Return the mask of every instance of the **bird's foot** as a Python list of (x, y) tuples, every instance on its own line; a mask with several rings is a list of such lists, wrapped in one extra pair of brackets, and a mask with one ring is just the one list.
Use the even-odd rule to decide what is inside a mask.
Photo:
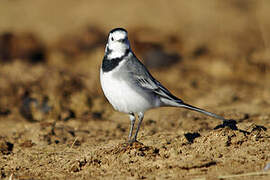
[(144, 144), (138, 141), (136, 140), (138, 139), (131, 138), (133, 139), (129, 139), (126, 143), (127, 144), (130, 146), (136, 145), (134, 146), (138, 145), (140, 145)]
[(136, 139), (132, 138), (133, 139), (129, 139), (128, 142), (128, 143), (132, 145), (134, 143), (138, 142)]

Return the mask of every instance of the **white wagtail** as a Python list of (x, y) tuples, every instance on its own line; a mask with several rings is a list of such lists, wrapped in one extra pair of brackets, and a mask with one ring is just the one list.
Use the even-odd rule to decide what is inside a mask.
[[(128, 34), (126, 30), (122, 28), (116, 28), (111, 30), (108, 36), (108, 41), (106, 45), (105, 53), (100, 72), (100, 79), (102, 88), (105, 95), (109, 102), (111, 103), (115, 110), (129, 114), (131, 125), (128, 138), (130, 142), (135, 142), (146, 110), (159, 107), (180, 107), (199, 112), (204, 114), (224, 121), (225, 118), (215, 114), (185, 103), (180, 99), (173, 95), (158, 81), (152, 76), (146, 68), (137, 58), (130, 48), (130, 44), (128, 38)], [(132, 138), (133, 130), (136, 118), (135, 115), (137, 112), (139, 121), (134, 137)]]

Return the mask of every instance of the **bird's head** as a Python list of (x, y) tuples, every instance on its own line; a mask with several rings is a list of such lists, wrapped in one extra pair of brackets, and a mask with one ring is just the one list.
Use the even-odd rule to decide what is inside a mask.
[(118, 58), (123, 56), (130, 48), (130, 44), (128, 38), (128, 34), (126, 30), (122, 28), (116, 28), (112, 30), (111, 30), (108, 36), (108, 39), (105, 52), (109, 58)]

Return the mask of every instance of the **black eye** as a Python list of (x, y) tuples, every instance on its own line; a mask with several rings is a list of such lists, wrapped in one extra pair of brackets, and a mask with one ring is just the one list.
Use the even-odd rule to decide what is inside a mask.
[(111, 37), (111, 40), (114, 41), (114, 39), (115, 38)]

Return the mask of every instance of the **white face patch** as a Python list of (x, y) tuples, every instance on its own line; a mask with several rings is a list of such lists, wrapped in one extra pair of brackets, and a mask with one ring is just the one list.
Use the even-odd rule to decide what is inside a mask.
[(110, 33), (109, 38), (109, 42), (112, 41), (113, 42), (114, 41), (118, 41), (123, 39), (127, 39), (128, 35), (127, 36), (127, 32), (119, 30), (117, 31), (113, 31), (115, 32)]
[(115, 31), (109, 34), (108, 41), (106, 48), (107, 48), (111, 51), (108, 55), (108, 59), (118, 58), (122, 57), (125, 53), (127, 49), (130, 49), (130, 44), (128, 40), (128, 37), (127, 32), (120, 30), (116, 31)]

